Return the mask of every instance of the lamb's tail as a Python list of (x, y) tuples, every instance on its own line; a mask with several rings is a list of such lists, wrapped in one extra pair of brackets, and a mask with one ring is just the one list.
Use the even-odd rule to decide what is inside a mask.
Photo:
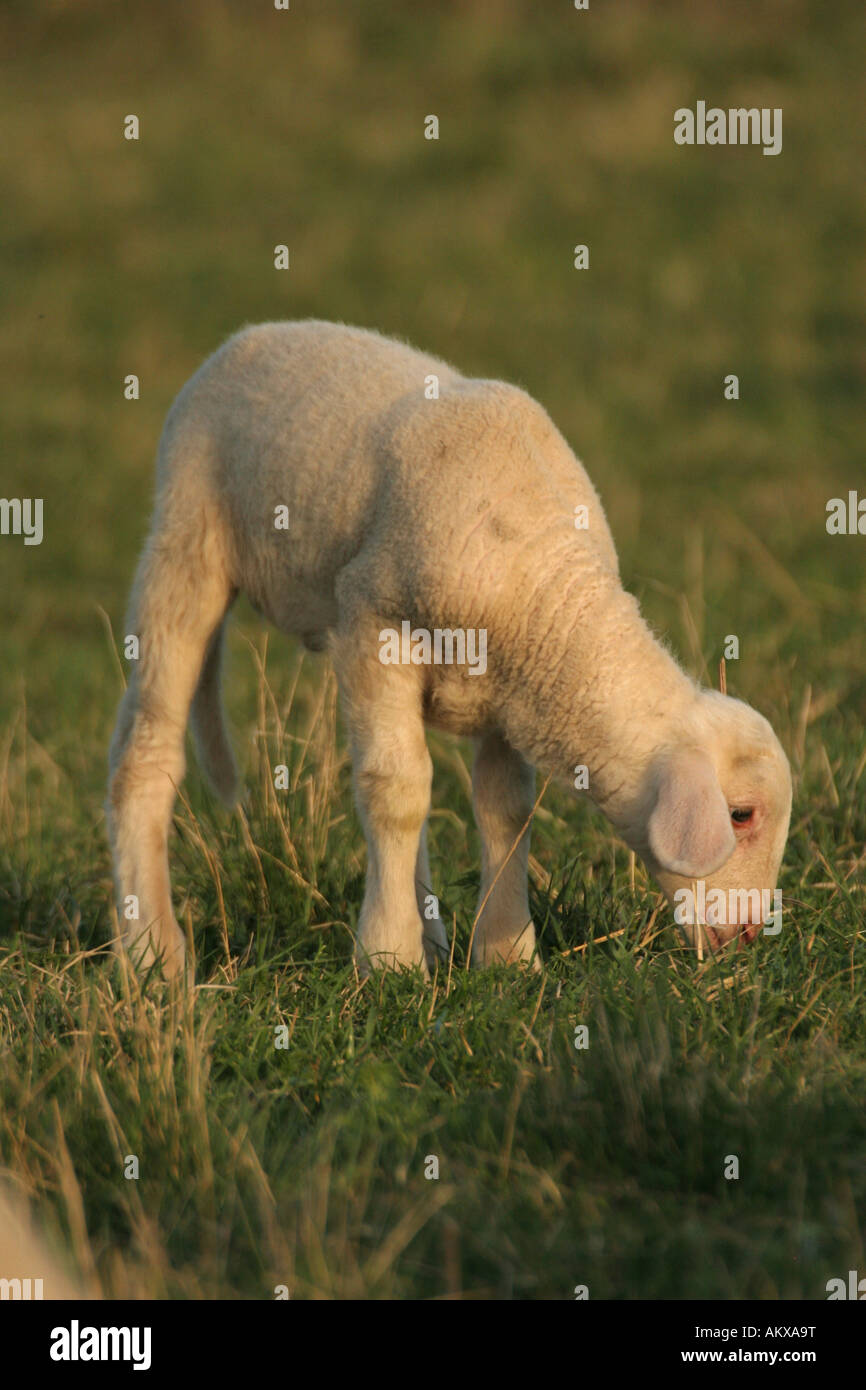
[(190, 721), (198, 761), (210, 784), (219, 797), (228, 805), (233, 805), (238, 799), (238, 774), (227, 729), (221, 695), (220, 683), (226, 622), (225, 617), (214, 633), (208, 646), (191, 706)]

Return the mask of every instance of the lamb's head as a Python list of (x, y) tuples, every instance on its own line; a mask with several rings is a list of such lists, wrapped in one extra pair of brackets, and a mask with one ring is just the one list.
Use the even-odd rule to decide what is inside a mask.
[(790, 820), (792, 790), (790, 768), (785, 754), (768, 721), (743, 702), (711, 690), (703, 690), (697, 695), (691, 717), (685, 720), (675, 741), (654, 754), (645, 785), (641, 852), (675, 910), (675, 916), (694, 941), (697, 922), (705, 924), (704, 936), (714, 948), (741, 935), (748, 941), (753, 940), (776, 907), (775, 889)]

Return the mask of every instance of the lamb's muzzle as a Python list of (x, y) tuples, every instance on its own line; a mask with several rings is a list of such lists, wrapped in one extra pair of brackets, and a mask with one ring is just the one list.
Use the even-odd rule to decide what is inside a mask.
[[(472, 960), (535, 962), (536, 942), (527, 897), (527, 868), (537, 766), (589, 795), (654, 873), (672, 901), (700, 880), (717, 940), (727, 940), (755, 917), (738, 895), (774, 890), (791, 811), (788, 763), (767, 721), (740, 701), (695, 686), (652, 635), (619, 580), (616, 552), (598, 496), (584, 470), (543, 409), (517, 387), (465, 378), (441, 361), (360, 329), (309, 321), (248, 328), (228, 341), (185, 386), (170, 411), (159, 449), (157, 498), (151, 533), (138, 567), (126, 630), (140, 640), (112, 742), (107, 809), (123, 938), (137, 959), (180, 975), (186, 950), (171, 904), (167, 843), (176, 789), (184, 773), (184, 729), (190, 712), (199, 756), (220, 795), (231, 802), (237, 782), (219, 695), (222, 638), (229, 608), (240, 589), (281, 629), (332, 655), (351, 742), (356, 798), (367, 841), (369, 866), (357, 930), (357, 964), (432, 967), (449, 952), (425, 846), (432, 771), (423, 725), (474, 737), (473, 804), (482, 844), (482, 871)], [(719, 892), (735, 905), (721, 922)]]

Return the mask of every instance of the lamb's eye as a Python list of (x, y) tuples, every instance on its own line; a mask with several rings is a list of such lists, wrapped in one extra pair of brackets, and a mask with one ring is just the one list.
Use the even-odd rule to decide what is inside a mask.
[(731, 808), (730, 815), (734, 824), (740, 826), (748, 824), (752, 820), (754, 813), (753, 808)]

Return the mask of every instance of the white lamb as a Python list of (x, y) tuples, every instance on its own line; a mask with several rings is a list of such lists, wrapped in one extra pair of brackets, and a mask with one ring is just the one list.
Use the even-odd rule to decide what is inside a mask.
[[(142, 965), (158, 959), (169, 977), (184, 971), (185, 943), (172, 909), (167, 843), (176, 791), (185, 771), (184, 733), (190, 711), (199, 757), (217, 791), (230, 803), (235, 797), (236, 773), (221, 709), (219, 677), (225, 619), (239, 589), (282, 630), (332, 654), (350, 737), (356, 797), (367, 840), (368, 868), (355, 948), (359, 967), (433, 965), (448, 949), (442, 922), (422, 915), (432, 889), (425, 837), (432, 775), (424, 724), (476, 739), (472, 801), (482, 844), (482, 875), (472, 962), (533, 961), (536, 944), (526, 891), (536, 766), (570, 785), (587, 780), (587, 794), (657, 878), (669, 899), (698, 880), (739, 907), (703, 912), (709, 944), (757, 935), (782, 859), (790, 815), (791, 781), (787, 759), (767, 720), (739, 700), (695, 685), (653, 636), (620, 581), (616, 553), (602, 507), (589, 478), (543, 409), (519, 388), (496, 381), (466, 378), (437, 359), (368, 331), (321, 321), (251, 326), (227, 341), (182, 389), (168, 416), (160, 445), (155, 519), (135, 579), (127, 632), (139, 635), (140, 653), (121, 705), (111, 748), (107, 810), (124, 942)], [(463, 641), (486, 658), (460, 662)]]

